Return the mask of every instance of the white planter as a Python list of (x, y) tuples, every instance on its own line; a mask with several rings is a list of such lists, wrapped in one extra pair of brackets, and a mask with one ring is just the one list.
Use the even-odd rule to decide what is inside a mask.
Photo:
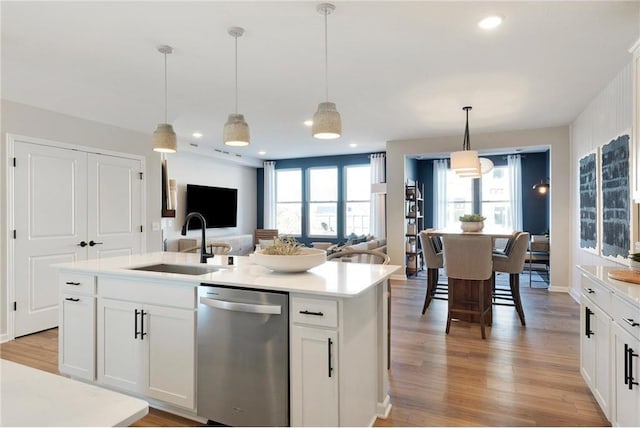
[(478, 232), (482, 231), (484, 226), (484, 222), (482, 221), (478, 221), (480, 222), (461, 222), (461, 228), (463, 232)]
[(270, 255), (262, 253), (265, 250), (259, 250), (250, 255), (252, 261), (256, 264), (267, 268), (276, 272), (287, 272), (291, 273), (298, 272), (304, 272), (325, 262), (326, 260), (326, 251), (321, 249), (308, 248), (304, 248), (301, 255)]

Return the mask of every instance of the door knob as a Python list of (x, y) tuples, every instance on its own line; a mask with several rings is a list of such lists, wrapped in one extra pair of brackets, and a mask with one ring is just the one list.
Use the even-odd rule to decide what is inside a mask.
[(84, 241), (82, 241), (77, 245), (83, 247), (87, 246), (87, 243)]
[(89, 243), (89, 245), (93, 247), (93, 246), (98, 245), (104, 244), (101, 242), (96, 242), (92, 240)]

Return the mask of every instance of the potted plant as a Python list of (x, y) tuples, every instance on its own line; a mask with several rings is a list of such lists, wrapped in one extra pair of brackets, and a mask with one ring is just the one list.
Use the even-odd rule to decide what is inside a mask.
[(465, 232), (478, 232), (483, 230), (485, 217), (479, 214), (466, 214), (459, 217), (461, 224), (461, 229)]

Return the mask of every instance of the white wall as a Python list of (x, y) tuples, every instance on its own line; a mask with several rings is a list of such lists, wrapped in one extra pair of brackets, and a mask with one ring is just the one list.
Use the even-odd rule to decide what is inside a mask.
[[(471, 132), (472, 149), (482, 151), (505, 151), (519, 148), (548, 146), (550, 150), (550, 161), (551, 181), (550, 204), (551, 274), (550, 291), (568, 291), (570, 282), (570, 230), (569, 226), (570, 210), (570, 160), (569, 127), (559, 127), (494, 133), (478, 134)], [(404, 265), (404, 166), (405, 157), (409, 155), (432, 154), (446, 154), (459, 149), (462, 140), (461, 136), (439, 137), (424, 139), (389, 141), (386, 146), (387, 156), (387, 186), (388, 191), (387, 208), (388, 252), (392, 264)]]
[(633, 68), (630, 62), (586, 107), (571, 126), (571, 211), (572, 215), (571, 228), (572, 275), (571, 284), (571, 294), (578, 301), (580, 293), (580, 277), (574, 265), (618, 265), (612, 261), (581, 249), (579, 245), (580, 232), (579, 227), (579, 176), (578, 163), (580, 158), (616, 137), (628, 132), (631, 136), (632, 118), (632, 76)]
[[(192, 184), (238, 189), (238, 196), (237, 227), (231, 228), (207, 229), (207, 237), (219, 237), (242, 234), (254, 234), (257, 222), (257, 190), (256, 167), (242, 166), (221, 160), (186, 152), (179, 152), (167, 156), (169, 178), (176, 179), (178, 190), (176, 217), (172, 221), (165, 219), (165, 237), (168, 241), (168, 250), (177, 250), (177, 239), (182, 238), (180, 231), (185, 218), (186, 184)], [(188, 238), (200, 239), (201, 235), (200, 230), (192, 230), (187, 233)]]

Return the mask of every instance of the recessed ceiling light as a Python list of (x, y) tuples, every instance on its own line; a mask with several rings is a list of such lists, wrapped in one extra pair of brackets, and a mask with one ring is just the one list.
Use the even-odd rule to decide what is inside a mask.
[(310, 127), (313, 125), (313, 120), (308, 119), (303, 122), (305, 126)]
[(265, 151), (259, 151), (258, 154), (261, 155), (266, 155), (267, 152)]
[(350, 143), (349, 146), (353, 148), (357, 147), (357, 144), (355, 143)]
[(200, 138), (204, 135), (200, 132), (195, 132), (191, 135), (195, 138)]
[(478, 26), (483, 29), (488, 30), (494, 29), (495, 28), (499, 26), (503, 21), (503, 17), (502, 17), (498, 15), (492, 15), (484, 18), (480, 21), (479, 20)]

